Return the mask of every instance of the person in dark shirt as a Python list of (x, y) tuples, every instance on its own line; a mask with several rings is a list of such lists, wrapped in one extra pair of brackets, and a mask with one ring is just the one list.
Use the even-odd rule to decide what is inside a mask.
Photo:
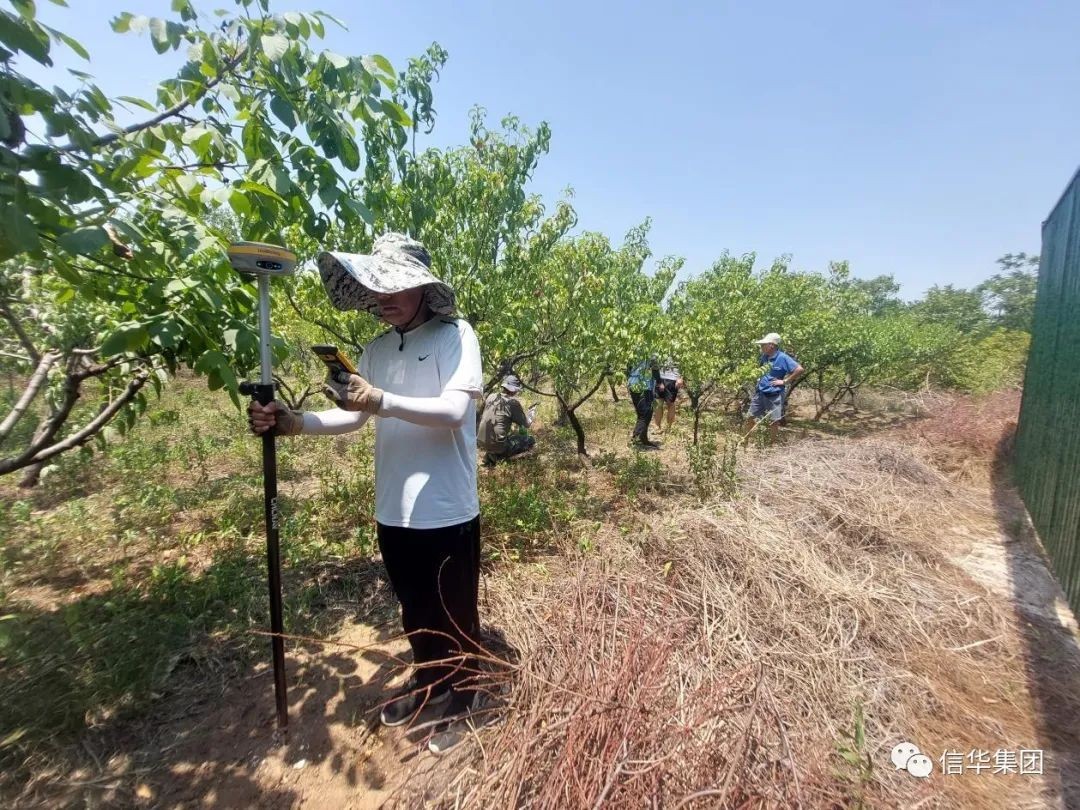
[(775, 442), (778, 435), (778, 423), (783, 417), (786, 395), (789, 385), (804, 373), (804, 369), (795, 359), (780, 350), (781, 337), (776, 333), (770, 333), (760, 340), (755, 341), (761, 348), (760, 364), (767, 367), (765, 372), (758, 382), (746, 418), (747, 439), (760, 420), (769, 419), (769, 443)]
[(665, 412), (667, 417), (667, 427), (670, 431), (676, 417), (678, 394), (685, 386), (678, 369), (672, 365), (668, 365), (659, 371), (660, 383), (657, 387), (657, 397), (661, 404), (655, 410), (655, 425), (657, 432), (661, 432)]
[(535, 445), (535, 438), (525, 433), (514, 432), (514, 425), (526, 430), (535, 424), (533, 407), (527, 413), (516, 395), (524, 388), (517, 375), (509, 375), (502, 380), (501, 390), (489, 395), (485, 402), (477, 434), (477, 445), (485, 451), (484, 465), (488, 466), (526, 452)]
[(659, 373), (659, 365), (655, 357), (642, 361), (628, 369), (627, 387), (637, 416), (631, 442), (641, 447), (658, 448), (659, 444), (648, 439), (648, 429), (652, 416), (657, 389), (662, 385)]

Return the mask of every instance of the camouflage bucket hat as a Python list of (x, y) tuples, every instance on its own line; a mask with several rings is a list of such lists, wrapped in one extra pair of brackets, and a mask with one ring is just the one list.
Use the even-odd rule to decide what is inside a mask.
[(322, 252), (317, 260), (321, 278), (331, 303), (340, 310), (364, 310), (379, 318), (381, 310), (375, 294), (391, 294), (418, 287), (426, 287), (425, 294), (426, 302), (432, 311), (441, 315), (453, 315), (455, 310), (455, 296), (451, 287), (434, 276), (430, 270), (431, 260), (427, 251), (421, 243), (400, 233), (386, 233), (375, 240), (371, 254), (354, 254), (338, 252)]

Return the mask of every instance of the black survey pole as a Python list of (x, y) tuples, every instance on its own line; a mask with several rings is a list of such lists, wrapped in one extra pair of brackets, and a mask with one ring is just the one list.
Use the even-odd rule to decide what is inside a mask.
[[(296, 269), (296, 255), (285, 248), (273, 244), (243, 241), (232, 244), (228, 251), (229, 260), (234, 269), (244, 274), (257, 276), (260, 344), (260, 383), (243, 382), (239, 387), (240, 393), (264, 405), (273, 401), (275, 390), (273, 379), (270, 319), (270, 276), (289, 275)], [(267, 563), (270, 606), (272, 656), (278, 729), (285, 730), (288, 725), (288, 712), (284, 650), (280, 553), (275, 430), (268, 430), (262, 434), (262, 448), (264, 495), (264, 513), (267, 547)]]
[[(278, 729), (287, 729), (288, 723), (287, 687), (284, 654), (282, 595), (279, 534), (279, 512), (277, 500), (276, 440), (274, 430), (269, 430), (262, 434), (262, 449), (264, 496), (264, 513), (266, 533), (272, 656)], [(258, 278), (261, 369), (261, 378), (259, 384), (245, 383), (241, 385), (241, 393), (251, 396), (263, 406), (274, 400), (269, 319), (269, 277), (261, 274)]]

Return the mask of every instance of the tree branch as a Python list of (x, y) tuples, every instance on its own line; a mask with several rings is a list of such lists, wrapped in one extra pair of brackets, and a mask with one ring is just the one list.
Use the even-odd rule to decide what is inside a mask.
[(85, 147), (72, 143), (60, 147), (58, 151), (65, 153), (80, 152), (89, 152), (111, 144), (123, 137), (134, 134), (157, 125), (171, 117), (176, 116), (203, 98), (209, 90), (218, 84), (236, 68), (247, 53), (246, 47), (235, 56), (227, 61), (221, 72), (184, 100), (163, 111), (147, 121), (130, 125), (119, 132), (103, 135)]
[[(72, 434), (65, 439), (44, 449), (36, 450), (31, 448), (20, 456), (0, 461), (0, 475), (6, 474), (24, 467), (43, 462), (59, 454), (85, 443), (103, 427), (126, 405), (131, 401), (148, 380), (150, 373), (149, 369), (143, 368), (128, 383), (123, 393), (111, 402), (90, 422), (80, 430)], [(46, 440), (37, 444), (44, 444), (51, 440), (51, 436)]]
[(292, 308), (300, 318), (306, 322), (320, 327), (343, 343), (351, 347), (361, 355), (364, 350), (363, 345), (357, 343), (351, 339), (341, 334), (325, 322), (309, 317), (303, 313), (293, 298), (292, 291), (284, 290), (286, 298)]
[(26, 351), (32, 363), (36, 365), (40, 364), (42, 357), (10, 308), (7, 301), (0, 300), (0, 315), (6, 320), (13, 330), (18, 338), (20, 343)]
[(30, 379), (25, 390), (8, 415), (0, 425), (0, 446), (2, 444), (18, 421), (22, 417), (45, 383), (50, 369), (60, 358), (61, 353), (54, 351), (49, 351), (44, 355)]
[(585, 394), (571, 407), (567, 409), (571, 412), (575, 410), (596, 393), (610, 372), (609, 370), (605, 370), (600, 376), (595, 385)]

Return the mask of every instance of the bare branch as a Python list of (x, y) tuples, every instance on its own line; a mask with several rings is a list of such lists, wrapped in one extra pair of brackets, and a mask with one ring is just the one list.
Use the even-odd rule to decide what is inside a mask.
[(28, 335), (23, 328), (17, 317), (10, 308), (7, 301), (0, 300), (0, 314), (8, 323), (18, 338), (20, 343), (26, 351), (29, 356), (31, 361), (36, 365), (40, 363), (42, 358)]
[(139, 371), (128, 383), (123, 393), (111, 402), (90, 422), (80, 430), (48, 447), (34, 452), (33, 448), (20, 456), (0, 461), (0, 475), (6, 474), (24, 467), (45, 461), (59, 454), (85, 443), (103, 427), (126, 405), (131, 401), (148, 380), (150, 373), (149, 369), (144, 368)]
[(355, 350), (361, 355), (364, 350), (364, 346), (341, 334), (328, 324), (323, 321), (307, 316), (296, 303), (290, 290), (285, 290), (285, 295), (287, 300), (292, 308), (301, 319), (308, 323), (318, 326), (337, 339), (342, 343), (349, 346)]
[(18, 421), (26, 411), (46, 382), (50, 368), (60, 359), (61, 353), (54, 351), (49, 351), (44, 355), (30, 379), (25, 390), (8, 415), (0, 425), (0, 444), (2, 444)]
[(605, 370), (600, 376), (595, 385), (585, 394), (575, 402), (573, 406), (567, 409), (571, 411), (575, 410), (596, 393), (610, 372), (609, 370)]

